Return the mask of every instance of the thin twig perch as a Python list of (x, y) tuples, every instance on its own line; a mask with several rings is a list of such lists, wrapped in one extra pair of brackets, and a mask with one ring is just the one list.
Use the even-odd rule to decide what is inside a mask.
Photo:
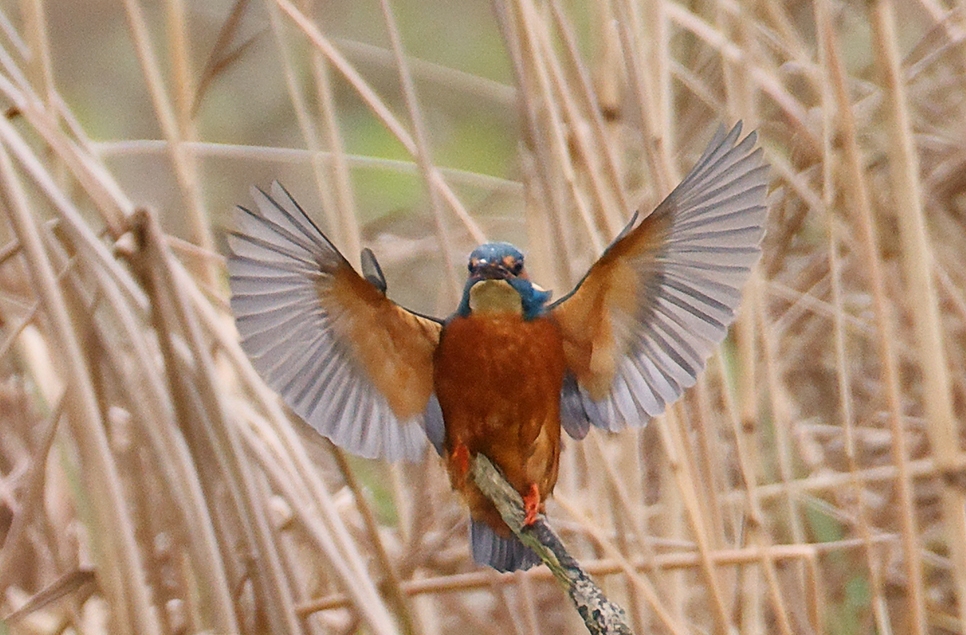
[(592, 635), (632, 635), (624, 609), (608, 600), (601, 589), (566, 550), (559, 538), (547, 523), (542, 514), (532, 526), (524, 526), (525, 513), (521, 496), (505, 479), (499, 470), (483, 454), (477, 454), (471, 465), (471, 476), (479, 488), (494, 504), (509, 527), (523, 543), (534, 551), (566, 589), (568, 594)]

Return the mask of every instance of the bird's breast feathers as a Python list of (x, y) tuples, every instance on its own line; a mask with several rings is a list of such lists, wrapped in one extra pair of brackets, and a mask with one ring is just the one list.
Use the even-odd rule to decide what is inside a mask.
[[(542, 411), (556, 407), (565, 371), (565, 362), (559, 329), (556, 324), (544, 317), (526, 321), (519, 312), (474, 313), (467, 317), (455, 317), (445, 325), (434, 360), (435, 388), (449, 425), (452, 414), (455, 418), (472, 417), (472, 411), (483, 417), (485, 411), (492, 413), (500, 403), (512, 404), (516, 415), (526, 418), (525, 411), (534, 409)], [(521, 425), (521, 420), (504, 425)]]
[(522, 494), (530, 484), (537, 483), (545, 497), (552, 489), (556, 474), (560, 427), (559, 402), (566, 366), (559, 328), (548, 318), (525, 319), (520, 313), (474, 313), (467, 317), (455, 316), (444, 327), (434, 361), (435, 389), (446, 423), (446, 452), (462, 444), (471, 453), (483, 453), (500, 466), (510, 483)]

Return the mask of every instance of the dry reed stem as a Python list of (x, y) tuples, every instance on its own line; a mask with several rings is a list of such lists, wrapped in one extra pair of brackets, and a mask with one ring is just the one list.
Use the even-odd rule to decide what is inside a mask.
[[(428, 184), (432, 182), (434, 167), (425, 124), (425, 120), (414, 85), (412, 75), (404, 52), (398, 27), (388, 0), (380, 0), (380, 6), (389, 37), (398, 72), (404, 101), (413, 131), (413, 139), (415, 146), (415, 158), (424, 182)], [(446, 269), (448, 286), (451, 292), (445, 296), (455, 304), (459, 298), (462, 285), (450, 244), (452, 244), (446, 225), (439, 194), (435, 187), (428, 186), (429, 204), (439, 242), (439, 251)]]
[[(84, 252), (84, 257), (102, 267), (118, 286), (138, 305), (144, 306), (144, 294), (121, 268), (105, 246), (89, 228), (78, 209), (56, 184), (42, 162), (12, 125), (4, 119), (0, 119), (0, 138), (53, 204), (63, 224), (64, 231), (70, 233), (77, 249)], [(93, 171), (85, 168), (84, 173), (90, 176)], [(120, 206), (112, 202), (111, 208), (115, 209)], [(0, 91), (4, 83), (0, 80)], [(109, 197), (114, 192), (106, 192)], [(121, 205), (129, 202), (122, 200)], [(100, 184), (95, 182), (94, 188)]]
[(723, 595), (723, 589), (717, 579), (714, 565), (709, 556), (711, 546), (709, 540), (708, 529), (698, 501), (698, 486), (684, 457), (685, 443), (681, 436), (683, 426), (677, 415), (678, 409), (672, 406), (664, 415), (653, 422), (658, 427), (669, 466), (681, 495), (691, 532), (701, 558), (701, 572), (712, 596), (717, 628), (722, 635), (728, 632), (731, 625), (729, 614)]
[[(558, 126), (549, 125), (549, 121), (559, 120), (553, 103), (547, 103), (547, 96), (541, 85), (539, 78), (543, 61), (533, 46), (532, 38), (526, 36), (526, 25), (521, 23), (520, 13), (509, 2), (494, 2), (494, 8), (503, 39), (508, 43), (508, 52), (519, 89), (519, 95), (532, 95), (529, 99), (518, 98), (518, 105), (525, 123), (522, 142), (526, 152), (523, 158), (523, 179), (528, 191), (527, 210), (534, 210), (528, 222), (528, 236), (551, 236), (550, 244), (574, 245), (572, 228), (563, 215), (569, 210), (565, 189), (561, 182), (565, 177), (552, 169), (563, 161), (563, 130)], [(548, 241), (529, 240), (538, 259), (551, 263), (551, 270), (536, 268), (535, 274), (545, 273), (554, 288), (573, 283), (576, 274), (567, 259), (553, 258), (540, 250), (547, 248)]]
[[(522, 143), (526, 151), (520, 159), (523, 178), (528, 236), (542, 236), (545, 240), (531, 241), (531, 261), (537, 261), (532, 271), (555, 288), (573, 278), (568, 262), (550, 257), (554, 249), (566, 245), (570, 227), (565, 223), (555, 222), (555, 215), (566, 209), (560, 190), (556, 187), (547, 169), (551, 162), (546, 155), (553, 146), (554, 138), (543, 140), (538, 137), (543, 131), (540, 103), (535, 99), (522, 99), (518, 99), (519, 115), (524, 122)], [(514, 70), (520, 95), (536, 94), (532, 85), (533, 79), (525, 66), (523, 47), (525, 39), (519, 32), (516, 16), (506, 2), (494, 1), (493, 7), (503, 40), (507, 43), (507, 52)]]
[(192, 115), (192, 104), (195, 91), (192, 80), (190, 45), (187, 30), (186, 8), (183, 0), (172, 0), (166, 4), (166, 32), (172, 64), (173, 88), (175, 93), (173, 107), (175, 111), (178, 129), (182, 131), (183, 137), (188, 140), (197, 139), (197, 131)]
[[(588, 118), (593, 135), (589, 140), (583, 132), (583, 126), (575, 126), (574, 134), (581, 148), (581, 159), (587, 161), (594, 195), (599, 205), (598, 213), (604, 215), (600, 222), (608, 235), (615, 235), (623, 228), (625, 212), (632, 207), (622, 186), (616, 158), (607, 135), (602, 114), (603, 106), (594, 91), (590, 71), (581, 58), (572, 25), (568, 21), (558, 0), (552, 0), (551, 5), (553, 20), (559, 37), (564, 41), (570, 75), (577, 79), (579, 88), (575, 96), (582, 114)], [(566, 96), (568, 91), (560, 91)]]
[[(188, 104), (186, 95), (190, 93), (190, 87), (184, 86), (178, 91), (182, 98), (173, 101), (169, 96), (149, 34), (145, 17), (138, 0), (124, 0), (124, 5), (136, 52), (151, 96), (157, 119), (167, 143), (177, 181), (182, 191), (182, 197), (193, 241), (204, 250), (213, 250), (214, 244), (198, 180), (199, 170), (182, 146), (182, 141), (191, 141), (191, 131), (179, 128), (179, 114), (175, 109), (177, 105), (182, 106), (182, 113), (187, 114)], [(215, 279), (214, 269), (208, 267), (203, 267), (194, 272), (205, 284), (213, 284)], [(174, 51), (176, 59), (184, 56), (182, 36), (175, 41)], [(183, 65), (176, 62), (176, 79), (185, 80)], [(183, 29), (174, 24), (172, 30), (179, 33)]]
[(911, 479), (908, 472), (908, 453), (900, 401), (896, 358), (893, 344), (894, 332), (891, 314), (886, 298), (875, 224), (863, 171), (851, 101), (847, 89), (837, 37), (832, 28), (826, 0), (816, 2), (816, 19), (834, 93), (834, 104), (837, 114), (836, 127), (843, 140), (845, 165), (842, 185), (852, 209), (874, 302), (879, 360), (883, 369), (883, 380), (889, 414), (890, 428), (893, 434), (892, 454), (898, 470), (897, 485), (899, 492), (901, 524), (905, 553), (905, 567), (910, 586), (909, 606), (913, 627), (917, 633), (923, 633), (926, 624), (924, 591), (922, 581), (920, 556), (916, 542), (918, 531), (914, 508)]
[[(384, 609), (371, 580), (365, 573), (365, 567), (357, 550), (325, 485), (314, 471), (304, 448), (291, 429), (287, 417), (282, 411), (277, 400), (246, 361), (238, 343), (222, 326), (219, 319), (196, 291), (192, 296), (201, 322), (209, 336), (218, 342), (219, 349), (229, 357), (233, 367), (238, 371), (246, 392), (259, 408), (267, 413), (272, 424), (265, 434), (278, 443), (279, 452), (270, 460), (263, 461), (264, 467), (278, 465), (280, 460), (290, 463), (285, 478), (278, 479), (278, 486), (301, 489), (297, 498), (291, 489), (290, 496), (293, 512), (299, 517), (321, 553), (327, 554), (330, 566), (336, 571), (362, 612), (371, 612), (371, 621), (385, 629), (386, 620)], [(309, 513), (312, 506), (318, 506), (321, 513), (314, 515)], [(259, 451), (254, 446), (251, 451)]]
[[(522, 50), (531, 51), (532, 64), (520, 68), (532, 69), (539, 91), (538, 103), (547, 114), (548, 139), (553, 163), (552, 178), (562, 180), (562, 194), (576, 209), (585, 233), (590, 240), (595, 254), (601, 252), (607, 243), (597, 229), (597, 225), (577, 183), (577, 171), (571, 160), (573, 155), (581, 156), (587, 148), (581, 141), (581, 131), (585, 124), (586, 117), (577, 112), (575, 103), (568, 91), (562, 69), (551, 48), (550, 37), (545, 23), (531, 3), (523, 1), (517, 7), (517, 24), (525, 44)], [(571, 153), (567, 145), (572, 141), (578, 145), (578, 153)], [(598, 201), (598, 209), (604, 208)]]
[[(492, 586), (495, 582), (502, 585), (516, 585), (515, 576), (498, 576), (487, 570), (468, 573), (406, 581), (402, 586), (406, 593), (412, 596)], [(777, 562), (790, 561), (812, 561), (826, 553), (841, 552), (864, 547), (864, 542), (859, 539), (816, 545), (776, 545), (768, 548), (770, 558)], [(699, 565), (701, 556), (694, 552), (679, 552), (655, 556), (652, 560), (640, 558), (628, 563), (633, 569), (651, 574), (664, 570), (693, 569)], [(762, 550), (756, 547), (725, 549), (711, 552), (710, 556), (716, 565), (736, 567), (755, 563), (762, 558)], [(625, 563), (606, 558), (582, 562), (588, 573), (601, 577), (621, 573)], [(299, 607), (302, 613), (334, 609), (349, 604), (349, 599), (343, 594), (335, 594), (314, 600)], [(550, 581), (553, 575), (548, 569), (536, 569), (523, 575), (535, 581)], [(873, 541), (877, 545), (897, 541), (899, 537), (887, 537)], [(816, 589), (818, 580), (810, 578), (810, 585)]]
[[(273, 36), (277, 47), (281, 54), (286, 87), (304, 143), (309, 154), (312, 171), (324, 210), (330, 215), (338, 218), (342, 209), (342, 205), (336, 205), (330, 192), (329, 181), (321, 153), (322, 147), (315, 123), (315, 113), (311, 111), (307, 98), (302, 89), (300, 80), (295, 69), (299, 52), (295, 42), (290, 42), (289, 34), (284, 25), (278, 7), (269, 2), (268, 8)], [(360, 247), (359, 236), (346, 223), (340, 222), (334, 225), (333, 238), (346, 247), (349, 257), (355, 259)]]
[(175, 433), (176, 421), (168, 405), (164, 377), (148, 363), (150, 346), (142, 338), (142, 333), (114, 290), (104, 284), (106, 297), (111, 299), (110, 306), (117, 307), (115, 317), (123, 333), (118, 342), (112, 341), (111, 335), (117, 336), (116, 331), (105, 328), (101, 336), (116, 368), (124, 368), (126, 361), (115, 353), (128, 347), (139, 352), (134, 358), (140, 360), (140, 368), (132, 372), (138, 379), (138, 390), (130, 390), (125, 382), (117, 382), (125, 389), (126, 404), (132, 416), (142, 423), (140, 436), (157, 456), (166, 458), (157, 462), (158, 479), (169, 491), (180, 492), (174, 503), (175, 517), (183, 526), (195, 528), (187, 546), (194, 565), (199, 586), (206, 589), (201, 603), (215, 627), (226, 631), (237, 630), (238, 626), (232, 604), (232, 592), (228, 584), (227, 568), (219, 549), (219, 541), (212, 520), (217, 511), (208, 507), (198, 471), (184, 439)]
[[(437, 90), (452, 90), (478, 98), (487, 103), (509, 108), (514, 106), (516, 97), (516, 88), (510, 84), (464, 71), (431, 61), (406, 55), (407, 62), (419, 83), (428, 83)], [(360, 61), (397, 72), (394, 66), (396, 57), (392, 50), (360, 41), (341, 38), (332, 38), (340, 50), (344, 52), (347, 58), (356, 58)]]
[(335, 197), (334, 208), (339, 217), (339, 225), (346, 236), (343, 244), (347, 245), (347, 251), (354, 256), (361, 251), (360, 227), (356, 220), (358, 213), (353, 192), (347, 156), (339, 126), (336, 97), (333, 90), (331, 74), (328, 64), (320, 52), (313, 50), (312, 57), (313, 72), (323, 127), (323, 134), (327, 145), (331, 150), (331, 178), (329, 182), (333, 186)]
[[(161, 334), (160, 343), (169, 385), (174, 397), (176, 417), (192, 443), (203, 449), (204, 454), (213, 457), (218, 468), (227, 477), (225, 483), (241, 532), (259, 567), (254, 579), (262, 600), (268, 626), (274, 632), (300, 632), (300, 627), (294, 620), (292, 591), (284, 573), (278, 552), (272, 540), (266, 506), (257, 491), (254, 477), (242, 468), (242, 447), (238, 438), (238, 431), (228, 424), (211, 357), (202, 339), (197, 317), (191, 307), (187, 290), (192, 284), (185, 273), (179, 271), (168, 249), (156, 220), (147, 211), (137, 210), (132, 218), (132, 230), (137, 238), (139, 251), (137, 263), (152, 302), (153, 319)], [(179, 353), (180, 338), (185, 339), (194, 359)]]
[(923, 374), (923, 403), (930, 440), (938, 470), (943, 474), (942, 488), (945, 540), (951, 551), (959, 610), (961, 630), (966, 630), (966, 491), (954, 482), (961, 477), (966, 466), (961, 463), (956, 419), (954, 415), (949, 375), (939, 317), (939, 302), (935, 288), (933, 268), (934, 258), (923, 215), (919, 162), (914, 147), (906, 93), (901, 74), (894, 10), (891, 0), (879, 0), (871, 7), (874, 40), (886, 95), (886, 102), (892, 131), (889, 148), (890, 163), (906, 281), (915, 310), (911, 312), (918, 343), (918, 362)]
[(61, 375), (70, 378), (67, 387), (68, 416), (80, 456), (87, 487), (100, 495), (92, 499), (91, 522), (95, 528), (92, 536), (95, 545), (94, 556), (99, 561), (98, 581), (114, 608), (113, 625), (119, 632), (154, 634), (160, 630), (145, 587), (138, 579), (142, 566), (135, 541), (132, 525), (105, 434), (100, 425), (100, 414), (91, 381), (65, 302), (48, 259), (27, 198), (6, 148), (0, 148), (0, 176), (3, 180), (9, 217), (29, 266), (32, 281), (45, 307), (48, 319), (52, 322), (54, 343), (63, 353)]
[[(865, 559), (870, 578), (872, 602), (877, 626), (885, 632), (890, 631), (885, 600), (881, 566), (876, 562), (872, 548), (873, 531), (869, 521), (862, 485), (858, 475), (860, 470), (857, 459), (855, 436), (856, 436), (850, 371), (847, 361), (847, 347), (844, 322), (845, 311), (842, 298), (841, 261), (838, 251), (842, 242), (840, 224), (837, 219), (825, 212), (828, 223), (829, 261), (833, 303), (836, 308), (833, 314), (834, 322), (835, 349), (841, 416), (843, 426), (845, 451), (850, 475), (851, 495), (855, 498), (858, 530), (863, 542)], [(825, 152), (831, 155), (830, 142), (832, 128), (830, 121), (832, 113), (830, 108), (823, 123), (827, 132), (824, 136)], [(826, 210), (832, 207), (833, 189), (829, 188), (825, 190)], [(831, 163), (824, 168), (825, 182), (833, 182)]]
[[(305, 16), (287, 0), (276, 0), (277, 4), (305, 34), (311, 42), (356, 90), (359, 96), (371, 110), (404, 146), (413, 157), (418, 156), (418, 148), (413, 138), (385, 105), (375, 92), (353, 67)], [(438, 170), (434, 166), (430, 175), (430, 185), (442, 195), (458, 218), (465, 226), (472, 238), (478, 242), (483, 242), (485, 238), (483, 233), (442, 177)]]
[(44, 471), (59, 423), (64, 411), (64, 398), (62, 397), (56, 401), (50, 415), (43, 425), (41, 440), (24, 478), (23, 504), (10, 526), (0, 554), (0, 587), (5, 588), (10, 584), (13, 571), (11, 565), (14, 554), (24, 548), (23, 541), (26, 537), (26, 530), (29, 520), (35, 517), (42, 497), (42, 489), (44, 485)]
[(31, 83), (43, 87), (42, 97), (48, 104), (52, 103), (54, 95), (54, 86), (49, 37), (47, 31), (47, 23), (44, 6), (41, 0), (31, 0), (23, 5), (26, 10), (24, 18), (26, 35), (25, 42), (32, 54), (24, 56), (32, 61), (27, 71), (33, 75)]
[[(209, 159), (226, 158), (249, 160), (255, 162), (270, 162), (282, 164), (297, 164), (312, 160), (314, 154), (306, 149), (294, 148), (273, 148), (261, 146), (204, 142), (185, 142), (184, 146), (197, 157)], [(504, 178), (470, 171), (437, 166), (439, 173), (450, 183), (481, 188), (498, 194), (519, 195), (523, 189), (520, 183)], [(111, 158), (165, 154), (166, 142), (157, 140), (135, 140), (133, 141), (99, 142), (93, 145), (93, 152), (102, 157)], [(387, 172), (411, 175), (418, 174), (418, 166), (409, 161), (363, 155), (345, 154), (342, 158), (350, 168), (378, 169)], [(335, 152), (320, 150), (317, 154), (324, 160), (335, 164)]]
[[(676, 168), (672, 165), (667, 130), (669, 113), (667, 108), (661, 108), (665, 103), (663, 95), (659, 94), (659, 86), (664, 85), (661, 77), (653, 77), (644, 67), (661, 66), (659, 60), (663, 53), (661, 47), (648, 45), (643, 27), (642, 20), (636, 19), (634, 7), (626, 0), (611, 0), (611, 8), (617, 21), (628, 26), (618, 29), (628, 85), (635, 98), (634, 115), (640, 118), (640, 129), (647, 145), (648, 174), (656, 190), (660, 192), (669, 192), (674, 185)], [(662, 29), (661, 23), (664, 19), (663, 10), (655, 8), (653, 18), (658, 31)], [(660, 1), (653, 6), (664, 5)]]
[(403, 632), (415, 634), (424, 631), (417, 627), (416, 613), (401, 587), (401, 580), (395, 564), (391, 559), (379, 534), (379, 528), (371, 507), (366, 500), (365, 493), (345, 455), (340, 449), (333, 447), (333, 453), (343, 477), (352, 493), (358, 509), (381, 572), (385, 578), (384, 587), (402, 628)]

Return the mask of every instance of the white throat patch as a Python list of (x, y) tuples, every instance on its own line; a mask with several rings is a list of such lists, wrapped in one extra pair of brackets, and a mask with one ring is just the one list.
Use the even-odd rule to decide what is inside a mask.
[(484, 280), (473, 285), (470, 290), (469, 302), (471, 311), (475, 313), (512, 313), (519, 314), (523, 312), (522, 300), (518, 292), (505, 280)]

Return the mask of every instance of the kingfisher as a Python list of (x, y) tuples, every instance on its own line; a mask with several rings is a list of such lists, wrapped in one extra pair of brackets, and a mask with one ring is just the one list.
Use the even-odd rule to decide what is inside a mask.
[(450, 481), (469, 507), (471, 552), (476, 562), (503, 571), (526, 569), (540, 562), (535, 553), (521, 543), (468, 475), (471, 458), (481, 453), (491, 460), (523, 498), (527, 525), (535, 521), (557, 482), (562, 430), (578, 441), (593, 427), (613, 432), (647, 423), (691, 386), (734, 319), (743, 286), (759, 256), (765, 221), (768, 169), (753, 132), (742, 139), (740, 122), (728, 132), (720, 127), (702, 155), (680, 184), (648, 215), (639, 209), (571, 292), (557, 300), (528, 277), (524, 253), (504, 241), (483, 244), (471, 253), (461, 301), (451, 316), (442, 320), (409, 311), (388, 298), (385, 278), (373, 253), (363, 249), (359, 274), (282, 186), (274, 182), (269, 193), (253, 187), (256, 209), (237, 208), (230, 237), (228, 267), (232, 306), (243, 347), (258, 372), (296, 414), (339, 447), (362, 457), (419, 460), (431, 444), (445, 461)]

